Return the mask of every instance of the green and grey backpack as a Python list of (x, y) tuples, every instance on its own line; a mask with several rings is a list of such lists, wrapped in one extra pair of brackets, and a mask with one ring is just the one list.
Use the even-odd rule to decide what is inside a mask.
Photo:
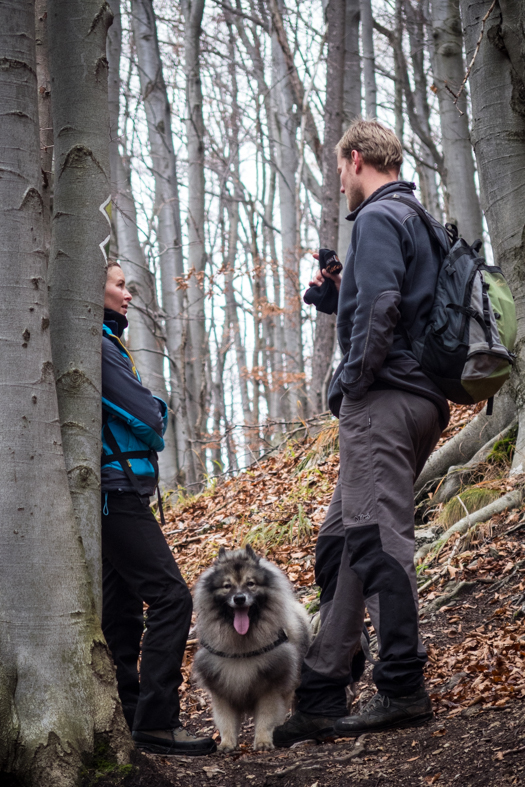
[(515, 306), (510, 289), (500, 268), (487, 264), (478, 253), (482, 241), (476, 241), (471, 247), (464, 239), (459, 237), (455, 225), (446, 225), (451, 241), (450, 249), (438, 236), (427, 213), (419, 204), (395, 194), (395, 198), (415, 209), (425, 223), (431, 237), (439, 244), (444, 254), (438, 277), (434, 300), (429, 319), (422, 336), (414, 339), (403, 329), (424, 372), (441, 390), (448, 399), (459, 404), (471, 404), (492, 398), (509, 377), (514, 359), (513, 352), (517, 329)]

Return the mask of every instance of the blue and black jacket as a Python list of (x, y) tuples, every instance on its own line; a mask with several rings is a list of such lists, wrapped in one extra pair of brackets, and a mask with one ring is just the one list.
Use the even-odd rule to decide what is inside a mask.
[(142, 495), (153, 495), (158, 478), (157, 452), (162, 451), (164, 447), (163, 435), (167, 426), (167, 405), (143, 386), (131, 356), (119, 339), (128, 323), (124, 316), (107, 308), (104, 313), (102, 348), (102, 408), (103, 412), (101, 488), (103, 492), (120, 490), (137, 492)]

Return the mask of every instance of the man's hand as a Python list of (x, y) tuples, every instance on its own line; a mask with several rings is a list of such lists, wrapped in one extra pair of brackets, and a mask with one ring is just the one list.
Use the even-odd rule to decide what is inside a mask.
[[(315, 274), (314, 278), (309, 282), (309, 286), (321, 286), (325, 278), (333, 280), (336, 286), (338, 292), (339, 292), (341, 281), (341, 274), (329, 274), (326, 270), (322, 270), (318, 269)], [(317, 252), (313, 254), (314, 259), (319, 260), (319, 255)]]

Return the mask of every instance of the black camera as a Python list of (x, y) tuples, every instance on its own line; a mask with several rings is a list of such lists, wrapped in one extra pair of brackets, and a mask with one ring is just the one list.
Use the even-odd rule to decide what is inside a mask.
[(343, 266), (334, 250), (324, 249), (319, 249), (319, 259), (320, 269), (325, 270), (330, 274), (337, 274), (341, 272), (343, 268)]
[[(321, 286), (311, 286), (305, 293), (303, 297), (304, 302), (310, 305), (314, 305), (317, 310), (331, 315), (337, 311), (338, 297), (338, 292), (335, 284), (332, 279), (325, 278)], [(335, 251), (323, 248), (319, 250), (319, 261), (320, 269), (324, 270), (333, 275), (341, 272), (343, 267)]]

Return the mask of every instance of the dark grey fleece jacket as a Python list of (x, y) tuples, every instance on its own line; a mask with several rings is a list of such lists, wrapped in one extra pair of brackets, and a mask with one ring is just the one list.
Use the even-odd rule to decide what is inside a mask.
[[(396, 193), (417, 201), (413, 193), (416, 185), (403, 181), (395, 181), (379, 188), (352, 213), (346, 218), (355, 222), (343, 272), (338, 301), (337, 332), (343, 358), (330, 383), (328, 398), (330, 409), (337, 417), (343, 396), (356, 400), (362, 398), (369, 389), (396, 388), (423, 396), (435, 402), (444, 429), (449, 419), (448, 402), (440, 391), (422, 371), (411, 350), (401, 323), (413, 338), (421, 336), (426, 325), (432, 304), (442, 254), (416, 211), (395, 199)], [(436, 231), (448, 242), (444, 228), (433, 220)]]

